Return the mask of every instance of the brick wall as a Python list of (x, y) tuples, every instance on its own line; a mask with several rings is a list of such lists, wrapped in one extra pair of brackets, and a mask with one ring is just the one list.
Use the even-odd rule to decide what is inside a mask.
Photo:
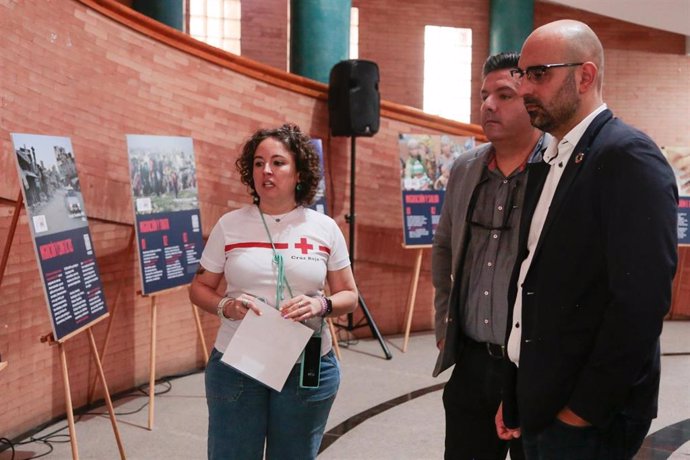
[(601, 40), (605, 50), (616, 49), (634, 51), (645, 51), (653, 53), (670, 54), (685, 54), (685, 39), (682, 35), (642, 26), (627, 22), (569, 7), (537, 0), (535, 4), (534, 23), (536, 27), (560, 19), (572, 19), (584, 22), (590, 26)]
[(288, 70), (288, 5), (287, 0), (263, 0), (259, 1), (243, 1), (241, 5), (241, 54), (246, 57), (272, 66), (282, 70)]
[[(435, 0), (398, 1), (392, 0), (360, 1), (354, 0), (352, 5), (359, 8), (360, 33), (359, 50), (360, 58), (372, 60), (379, 64), (381, 76), (380, 90), (382, 98), (422, 109), (423, 98), (424, 27), (428, 25), (465, 28), (472, 28), (472, 75), (481, 75), (481, 68), (489, 50), (489, 3), (485, 0), (469, 0), (463, 1)], [(478, 123), (479, 98), (472, 98), (472, 123)], [(472, 95), (479, 94), (481, 85), (480, 78), (475, 78), (472, 84)]]

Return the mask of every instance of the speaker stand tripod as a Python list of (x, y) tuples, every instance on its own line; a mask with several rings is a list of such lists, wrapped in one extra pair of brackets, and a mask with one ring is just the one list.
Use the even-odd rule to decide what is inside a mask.
[[(347, 324), (334, 323), (335, 326), (350, 331), (368, 325), (372, 334), (378, 341), (384, 353), (387, 360), (392, 359), (392, 355), (389, 350), (373, 318), (370, 313), (360, 292), (358, 296), (358, 303), (364, 315), (355, 325), (352, 312), (347, 315)], [(355, 254), (355, 168), (356, 136), (351, 136), (351, 158), (350, 181), (350, 213), (345, 217), (349, 225), (349, 252), (352, 270), (354, 274)]]

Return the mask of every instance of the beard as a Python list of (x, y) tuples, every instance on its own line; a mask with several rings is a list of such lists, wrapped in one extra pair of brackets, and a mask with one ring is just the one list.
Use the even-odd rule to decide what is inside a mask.
[(532, 125), (546, 132), (551, 133), (559, 127), (567, 123), (578, 110), (580, 103), (577, 92), (574, 72), (570, 72), (568, 76), (550, 103), (546, 106), (539, 100), (530, 96), (524, 96), (524, 102), (533, 106), (528, 112)]

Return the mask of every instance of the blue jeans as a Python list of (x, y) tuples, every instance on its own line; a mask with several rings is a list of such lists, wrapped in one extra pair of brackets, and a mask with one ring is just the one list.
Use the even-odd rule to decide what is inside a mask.
[(526, 458), (530, 460), (623, 460), (632, 459), (641, 446), (650, 427), (651, 420), (636, 420), (618, 414), (607, 428), (601, 429), (592, 426), (584, 427), (574, 427), (566, 424), (556, 419), (553, 423), (537, 434), (522, 432), (523, 446)]
[(267, 459), (293, 459), (298, 460), (315, 459), (325, 430), (326, 422), (340, 383), (340, 368), (332, 351), (321, 357), (321, 375), (319, 388), (299, 388), (300, 366), (295, 365), (280, 393), (240, 373), (220, 361), (222, 354), (214, 348), (205, 371), (206, 396), (209, 415), (208, 440), (208, 460), (259, 460), (263, 458), (265, 442)]

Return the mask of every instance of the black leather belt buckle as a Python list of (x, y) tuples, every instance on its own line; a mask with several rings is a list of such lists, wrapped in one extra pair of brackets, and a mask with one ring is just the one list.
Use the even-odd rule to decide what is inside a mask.
[(486, 342), (486, 346), (487, 352), (490, 356), (494, 358), (501, 359), (505, 357), (505, 346)]

